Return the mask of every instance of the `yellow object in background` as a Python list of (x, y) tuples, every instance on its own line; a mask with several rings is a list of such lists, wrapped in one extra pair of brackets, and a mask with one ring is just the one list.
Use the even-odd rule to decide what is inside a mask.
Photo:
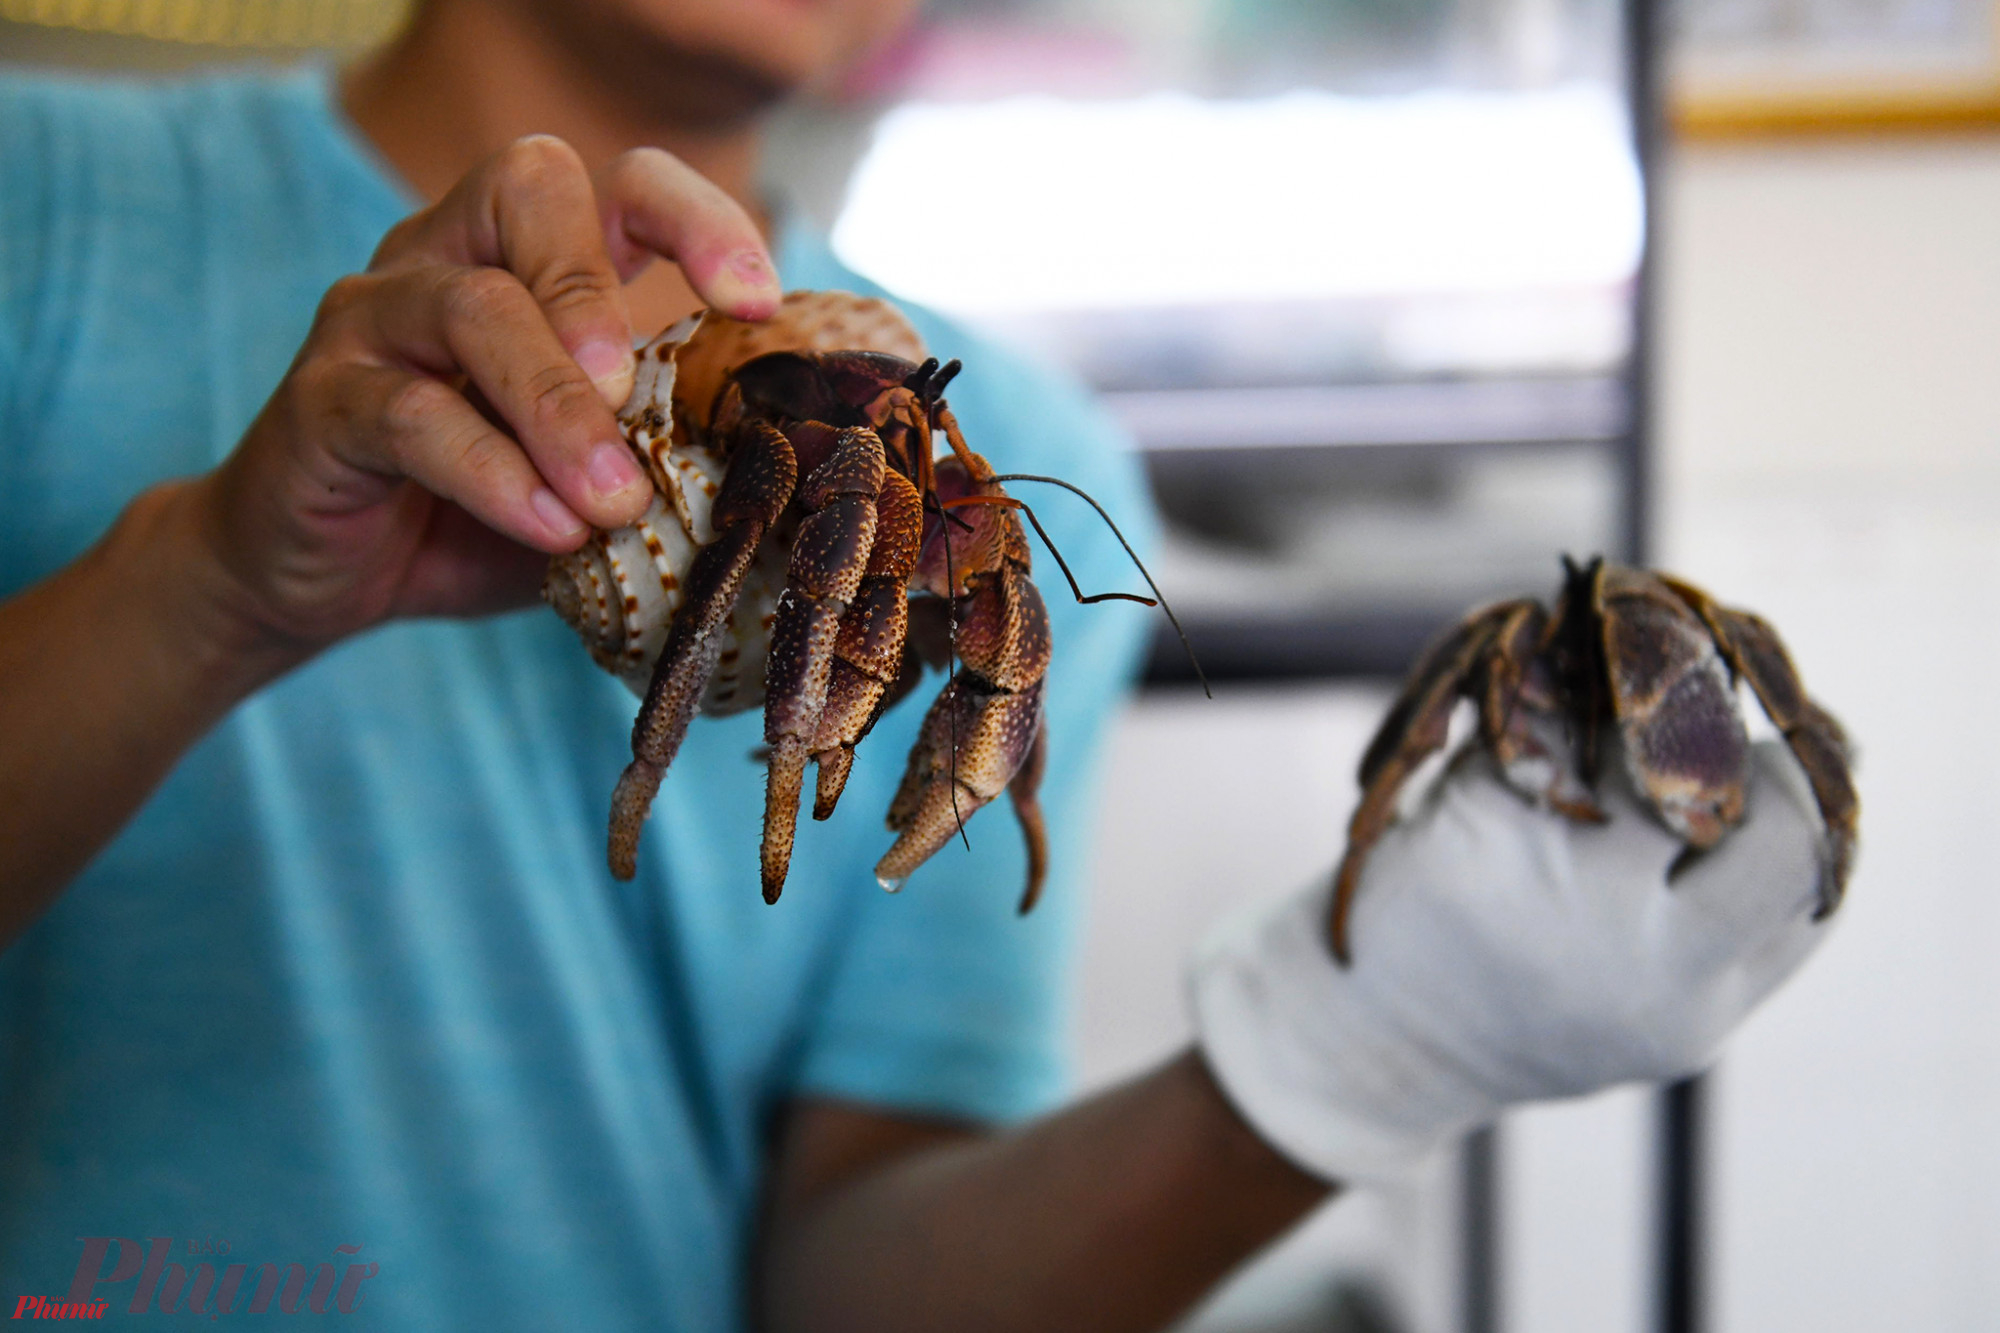
[(404, 15), (408, 0), (0, 0), (0, 20), (37, 26), (208, 46), (299, 49), (361, 46), (386, 35)]
[(1715, 138), (1892, 131), (1990, 131), (2000, 124), (2000, 0), (1754, 0), (1677, 0), (1669, 76), (1669, 107), (1674, 128), (1685, 136)]

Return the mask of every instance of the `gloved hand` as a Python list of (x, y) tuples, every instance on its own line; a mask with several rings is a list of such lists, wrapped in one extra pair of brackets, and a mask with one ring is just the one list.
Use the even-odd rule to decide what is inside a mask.
[(1191, 998), (1203, 1054), (1232, 1104), (1267, 1141), (1308, 1172), (1349, 1183), (1390, 1183), (1406, 1177), (1431, 1151), (1515, 1103), (1578, 1095), (1626, 1081), (1675, 1079), (1703, 1068), (1732, 1027), (1803, 962), (1827, 931), (1813, 920), (1821, 824), (1801, 769), (1778, 742), (1753, 747), (1744, 822), (1669, 884), (1665, 876), (1684, 846), (1637, 803), (1617, 761), (1606, 762), (1599, 796), (1610, 822), (1588, 826), (1527, 805), (1480, 755), (1447, 776), (1372, 851), (1352, 911), (1353, 966), (1337, 968), (1327, 945), (1328, 883), (1228, 923), (1200, 948), (1192, 965)]

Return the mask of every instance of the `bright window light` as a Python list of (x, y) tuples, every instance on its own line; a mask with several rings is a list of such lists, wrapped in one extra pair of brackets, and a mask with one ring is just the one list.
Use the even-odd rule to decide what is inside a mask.
[(1508, 293), (1621, 284), (1635, 272), (1644, 227), (1641, 188), (1622, 105), (1602, 87), (1577, 87), (1525, 93), (1438, 92), (1370, 99), (1304, 91), (1260, 100), (1210, 101), (1173, 93), (1112, 102), (1023, 97), (981, 104), (908, 104), (887, 113), (856, 172), (833, 234), (846, 262), (912, 299), (963, 313), (1218, 304), (1442, 293)]

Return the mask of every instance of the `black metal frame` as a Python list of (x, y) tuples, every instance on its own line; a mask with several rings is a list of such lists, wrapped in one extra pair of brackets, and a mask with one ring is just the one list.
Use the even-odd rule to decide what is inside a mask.
[[(1661, 87), (1662, 15), (1659, 0), (1623, 0), (1627, 87), (1636, 155), (1644, 187), (1644, 242), (1635, 290), (1632, 352), (1629, 363), (1630, 445), (1626, 451), (1627, 559), (1636, 564), (1648, 563), (1652, 554), (1652, 440), (1660, 225), (1663, 213), (1658, 185), (1660, 158), (1664, 137), (1664, 104)], [(1707, 1326), (1705, 1168), (1706, 1083), (1700, 1074), (1664, 1087), (1655, 1097), (1654, 1192), (1655, 1257), (1653, 1325), (1657, 1333), (1700, 1333)]]
[(1698, 1076), (1667, 1085), (1656, 1097), (1655, 1207), (1657, 1252), (1654, 1276), (1655, 1328), (1661, 1333), (1697, 1333), (1706, 1326), (1705, 1206), (1706, 1202), (1704, 1136), (1708, 1086), (1705, 1078)]
[(1488, 1126), (1468, 1134), (1459, 1149), (1459, 1232), (1460, 1324), (1465, 1333), (1499, 1333), (1502, 1323), (1500, 1204), (1502, 1158), (1498, 1127)]

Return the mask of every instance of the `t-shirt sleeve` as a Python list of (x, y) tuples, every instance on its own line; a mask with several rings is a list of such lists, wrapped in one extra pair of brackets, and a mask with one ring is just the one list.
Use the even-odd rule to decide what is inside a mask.
[[(939, 853), (894, 897), (875, 890), (861, 897), (853, 935), (825, 995), (803, 1057), (795, 1091), (983, 1122), (1013, 1121), (1050, 1108), (1068, 1088), (1072, 970), (1082, 929), (1095, 808), (1107, 737), (1136, 676), (1151, 613), (1128, 602), (1078, 606), (1046, 548), (1035, 546), (1035, 574), (1050, 613), (1054, 647), (1045, 700), (1049, 755), (1040, 799), (1046, 815), (1052, 861), (1041, 904), (1025, 918), (1016, 911), (1026, 876), (1023, 835), (1004, 794), (964, 825), (971, 850), (956, 842)], [(1092, 493), (1142, 553), (1152, 545), (1155, 523), (1139, 465), (1121, 432), (1069, 382), (977, 344), (959, 348), (926, 329), (934, 351), (964, 356), (967, 367), (949, 396), (970, 443), (1000, 471), (1058, 475)], [(1144, 588), (1113, 535), (1084, 501), (1053, 487), (1010, 482), (1009, 493), (1030, 503), (1087, 592)], [(906, 749), (942, 678), (931, 673), (916, 697), (885, 718), (867, 744)], [(884, 790), (862, 796), (863, 809), (886, 809)]]

